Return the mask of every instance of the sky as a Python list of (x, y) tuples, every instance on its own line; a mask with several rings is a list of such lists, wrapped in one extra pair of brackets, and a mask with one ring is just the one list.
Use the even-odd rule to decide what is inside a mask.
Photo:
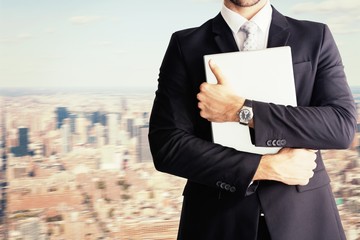
[[(218, 14), (223, 0), (183, 0), (179, 1), (159, 0), (139, 0), (133, 1), (115, 0), (0, 0), (0, 88), (103, 88), (143, 88), (156, 89), (158, 70), (172, 33), (177, 30), (198, 26)], [(318, 21), (328, 24), (335, 38), (342, 56), (349, 84), (353, 86), (360, 86), (360, 47), (360, 1), (356, 0), (337, 1), (333, 0), (304, 1), (288, 0), (270, 0), (276, 9), (285, 15), (300, 19)]]

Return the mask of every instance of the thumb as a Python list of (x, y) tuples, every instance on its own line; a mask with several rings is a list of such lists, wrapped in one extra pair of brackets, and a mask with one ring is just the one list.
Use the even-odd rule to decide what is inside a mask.
[(226, 85), (227, 83), (227, 81), (221, 70), (218, 66), (218, 64), (217, 66), (211, 58), (208, 63), (210, 68), (212, 72), (215, 76), (217, 80), (217, 83), (221, 85)]

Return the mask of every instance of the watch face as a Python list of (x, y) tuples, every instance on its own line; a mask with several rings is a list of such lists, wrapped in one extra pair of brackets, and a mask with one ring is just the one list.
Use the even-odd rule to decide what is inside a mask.
[(251, 111), (248, 109), (245, 109), (241, 110), (239, 115), (241, 123), (242, 122), (247, 122), (251, 120), (252, 116)]

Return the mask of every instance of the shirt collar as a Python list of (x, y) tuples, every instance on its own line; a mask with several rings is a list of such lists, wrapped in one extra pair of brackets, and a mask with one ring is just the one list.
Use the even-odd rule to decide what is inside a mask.
[[(221, 14), (224, 19), (230, 28), (234, 33), (237, 33), (242, 25), (246, 22), (248, 21), (248, 20), (239, 14), (233, 11), (228, 8), (223, 4), (221, 11)], [(270, 1), (267, 1), (267, 2), (263, 8), (251, 19), (250, 20), (255, 23), (257, 24), (257, 26), (262, 30), (260, 31), (266, 32), (267, 29), (270, 24), (272, 15), (272, 9), (270, 3)]]

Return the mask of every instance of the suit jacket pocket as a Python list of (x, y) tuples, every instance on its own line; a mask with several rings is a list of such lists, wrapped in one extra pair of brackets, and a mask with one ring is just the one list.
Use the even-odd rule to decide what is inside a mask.
[(330, 183), (330, 179), (325, 169), (321, 169), (321, 170), (315, 172), (313, 177), (311, 178), (309, 183), (308, 184), (304, 186), (299, 186), (301, 185), (296, 186), (298, 192), (302, 192), (312, 190), (326, 185)]

